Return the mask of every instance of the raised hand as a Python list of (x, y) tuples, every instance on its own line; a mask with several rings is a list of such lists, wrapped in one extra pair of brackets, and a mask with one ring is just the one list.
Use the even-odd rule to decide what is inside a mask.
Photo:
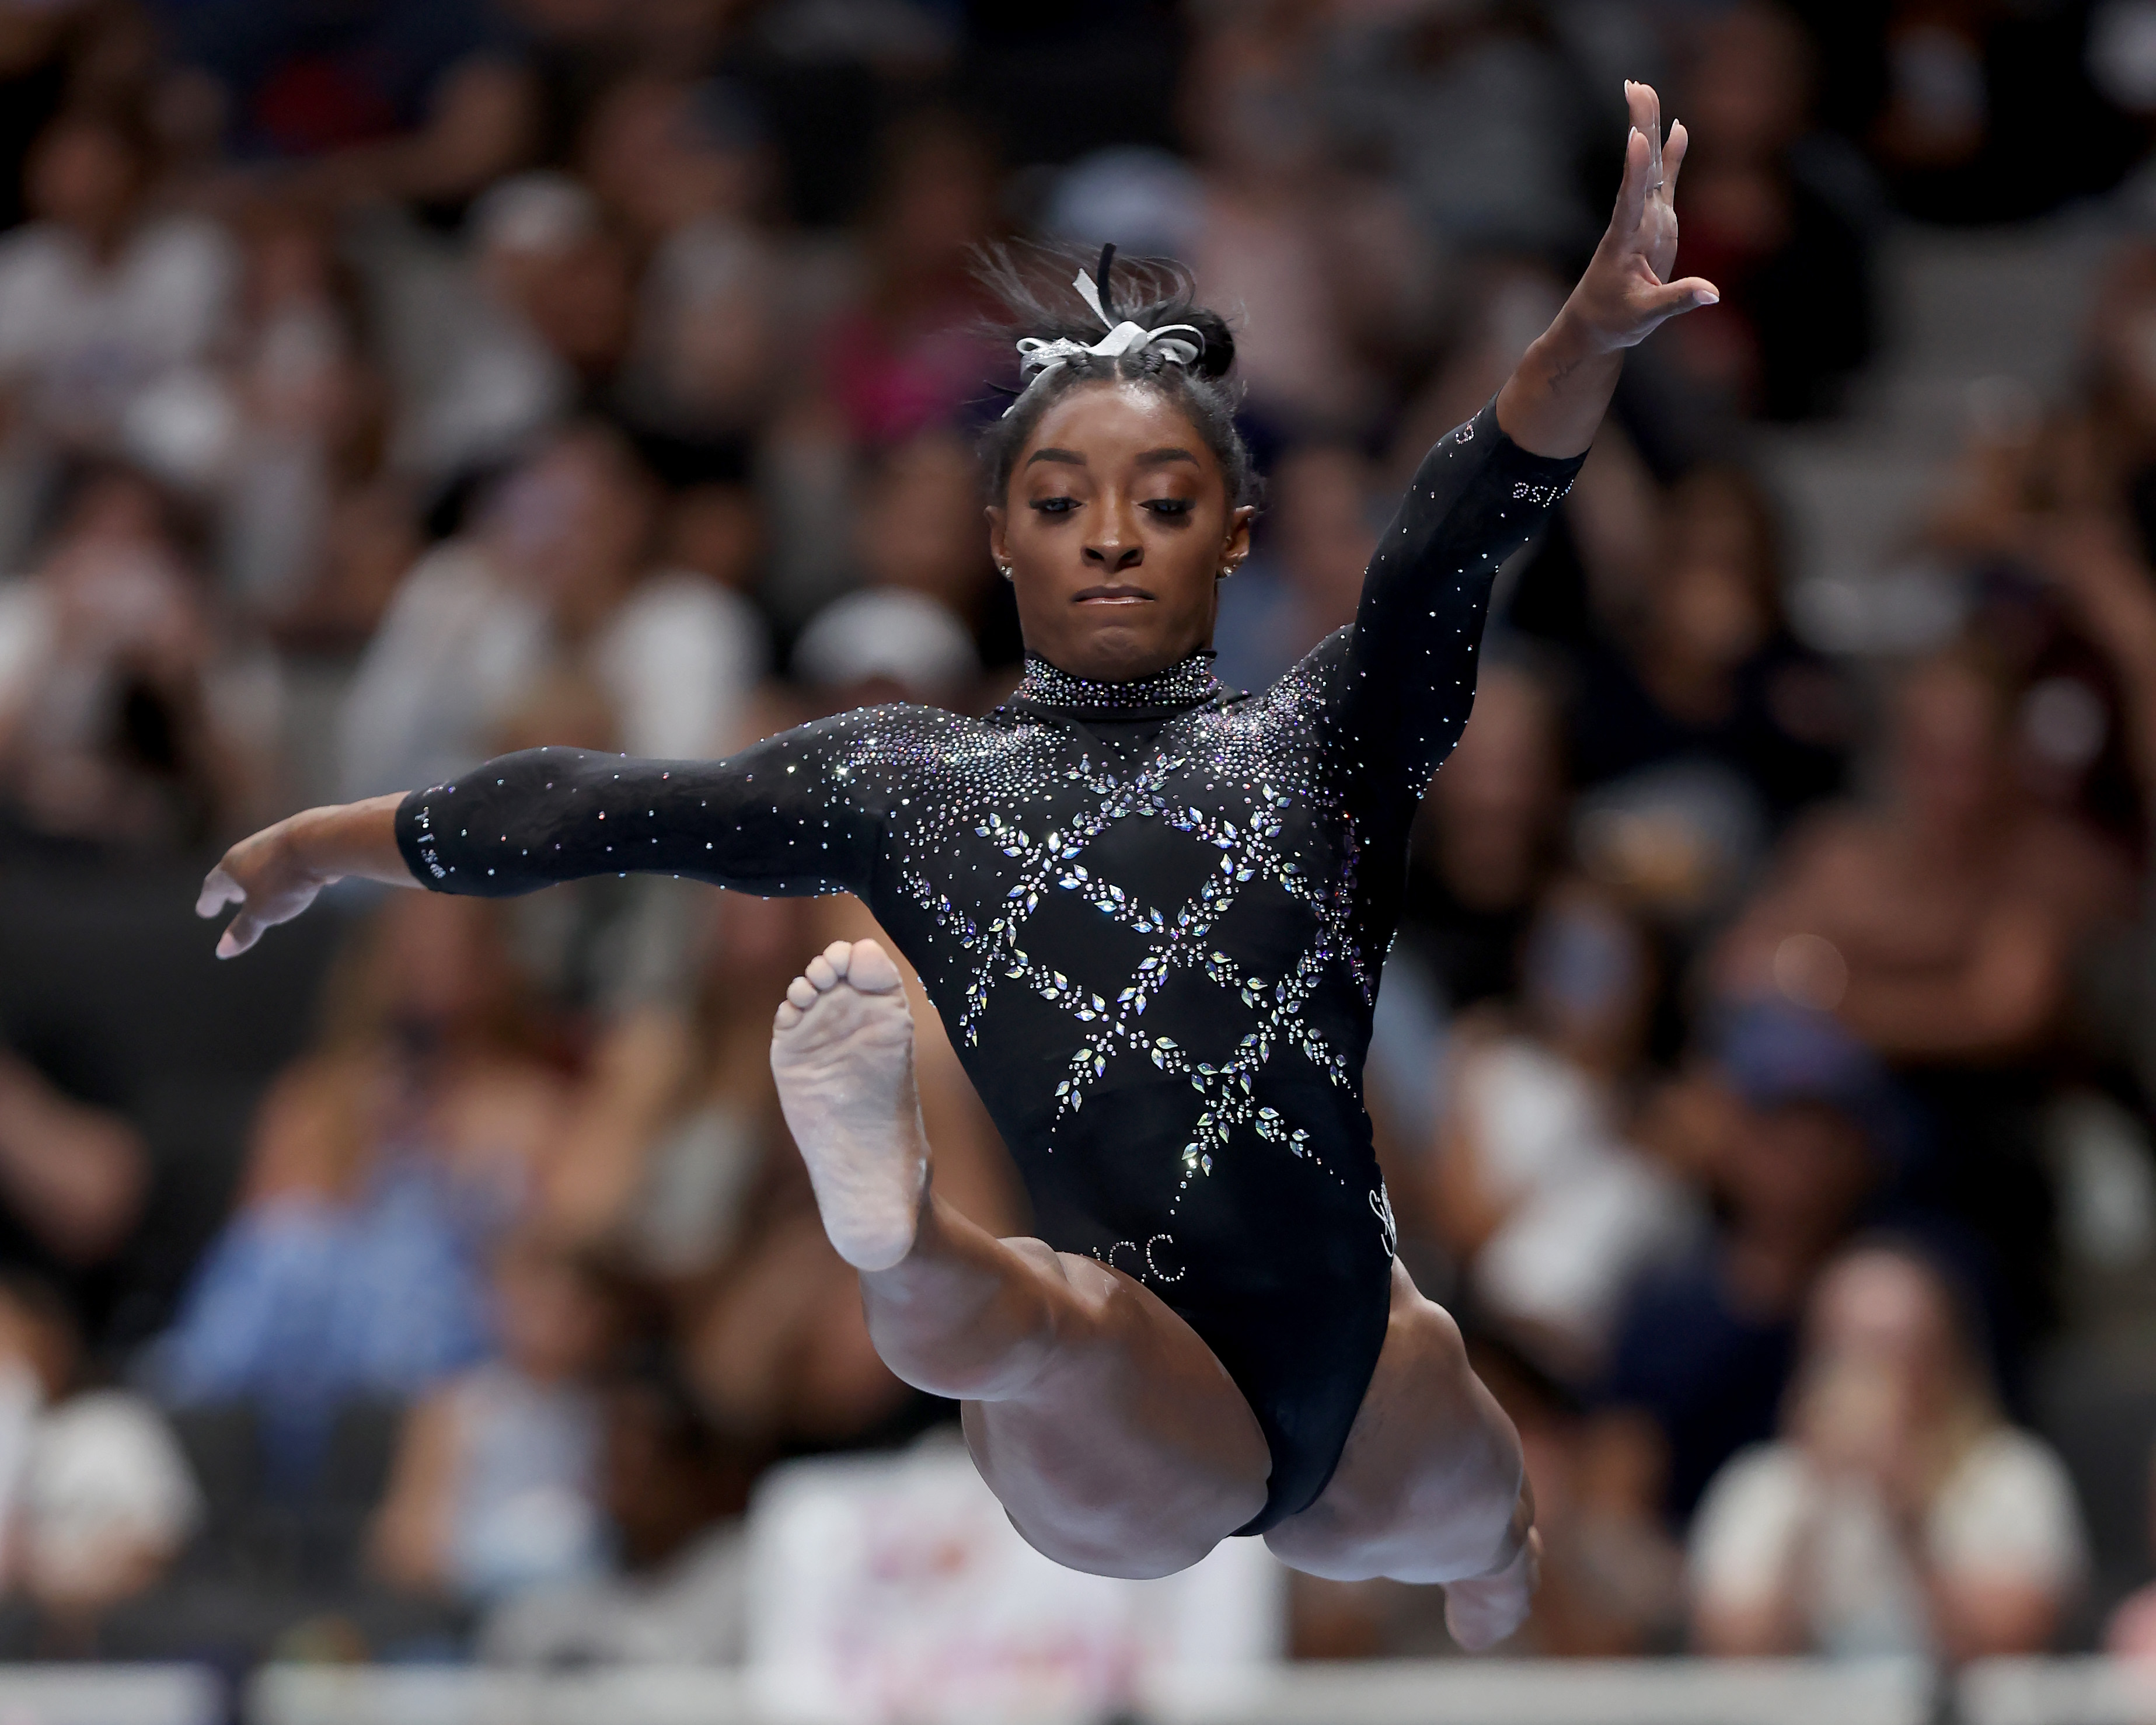
[(1589, 343), (1609, 351), (1634, 346), (1672, 316), (1719, 301), (1718, 290), (1701, 277), (1668, 280), (1677, 250), (1678, 228), (1672, 197), (1689, 141), (1681, 121), (1663, 139), (1658, 94), (1646, 84), (1628, 81), (1625, 87), (1633, 128), (1628, 138), (1624, 177), (1609, 225), (1565, 310)]
[(1677, 224), (1671, 197), (1688, 142), (1681, 123), (1662, 137), (1658, 97), (1651, 86), (1628, 80), (1625, 89), (1631, 121), (1623, 181), (1611, 220), (1588, 267), (1551, 327), (1532, 344), (1496, 400), (1501, 428), (1524, 449), (1548, 457), (1571, 457), (1587, 449), (1614, 390), (1624, 352), (1674, 316), (1719, 301), (1718, 290), (1702, 278), (1666, 279), (1677, 253)]
[(396, 844), (394, 821), (401, 797), (393, 794), (351, 804), (311, 809), (289, 818), (233, 845), (206, 877), (195, 906), (198, 916), (213, 918), (229, 905), (240, 907), (218, 942), (217, 957), (228, 959), (249, 950), (268, 927), (291, 920), (309, 908), (325, 886), (354, 875), (394, 885), (417, 886)]

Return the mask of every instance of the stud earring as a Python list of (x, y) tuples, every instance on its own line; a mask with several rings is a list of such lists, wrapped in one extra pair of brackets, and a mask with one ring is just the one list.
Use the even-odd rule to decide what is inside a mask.
[(997, 564), (1000, 576), (1007, 582), (1013, 581), (1013, 565), (1007, 562)]

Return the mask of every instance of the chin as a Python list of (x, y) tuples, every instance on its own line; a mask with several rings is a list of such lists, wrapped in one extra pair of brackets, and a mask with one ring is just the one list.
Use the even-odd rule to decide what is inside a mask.
[(1169, 666), (1185, 656), (1189, 649), (1160, 639), (1152, 634), (1111, 625), (1069, 644), (1073, 662), (1062, 667), (1069, 671), (1104, 680), (1124, 680), (1150, 675)]

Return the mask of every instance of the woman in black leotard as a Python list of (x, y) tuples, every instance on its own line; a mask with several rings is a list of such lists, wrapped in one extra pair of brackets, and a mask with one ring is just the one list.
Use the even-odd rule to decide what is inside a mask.
[[(1400, 1271), (1360, 1090), (1378, 976), (1398, 917), (1408, 831), (1421, 790), (1466, 721), (1491, 581), (1566, 490), (1609, 396), (1624, 347), (1712, 293), (1702, 282), (1663, 283), (1675, 243), (1652, 91), (1632, 87), (1636, 125), (1616, 218), (1586, 278), (1497, 399), (1430, 452), (1374, 556), (1357, 618), (1262, 695), (1224, 689), (1208, 664), (1215, 585), (1248, 545), (1247, 465), (1221, 388), (1233, 341), (1173, 270), (1127, 271), (1119, 308), (1107, 264), (1075, 284), (1089, 309), (1028, 306), (1025, 388), (989, 443), (992, 545), (1016, 588), (1030, 654), (1019, 691), (986, 719), (902, 706), (844, 713), (715, 762), (634, 761), (571, 749), (526, 750), (408, 796), (302, 815), (235, 849), (205, 886), (204, 911), (244, 904), (220, 950), (237, 952), (342, 872), (500, 896), (604, 871), (665, 871), (765, 895), (854, 891), (915, 966), (1026, 1181), (1042, 1241), (993, 1242), (926, 1192), (893, 971), (874, 947), (835, 947), (793, 985), (773, 1060), (835, 1244), (861, 1268), (872, 1336), (901, 1377), (968, 1400), (968, 1439), (1022, 1532), (1061, 1561), (1114, 1574), (1157, 1574), (1190, 1561), (1227, 1532), (1265, 1533), (1286, 1558), (1318, 1573), (1447, 1580), (1455, 1631), (1478, 1643), (1510, 1630), (1532, 1583), (1532, 1514), (1510, 1429), (1460, 1361), (1456, 1332)], [(872, 1239), (878, 1193), (893, 1194), (887, 1243)]]

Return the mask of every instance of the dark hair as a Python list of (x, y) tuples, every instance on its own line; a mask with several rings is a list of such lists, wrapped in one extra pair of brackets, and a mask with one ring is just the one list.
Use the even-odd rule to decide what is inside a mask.
[(1004, 316), (989, 328), (1007, 341), (1025, 336), (1094, 342), (1107, 333), (1070, 282), (1078, 270), (1093, 275), (1111, 322), (1128, 320), (1151, 330), (1171, 324), (1190, 324), (1200, 332), (1203, 350), (1191, 364), (1176, 363), (1152, 347), (1112, 357), (1081, 355), (1035, 380), (1006, 415), (990, 423), (979, 440), (984, 475), (993, 501), (1003, 500), (1017, 458), (1047, 408), (1064, 394), (1088, 383), (1118, 380), (1146, 384), (1168, 398), (1189, 418), (1219, 463), (1232, 507), (1259, 502), (1261, 487), (1235, 418), (1240, 393), (1224, 381), (1234, 362), (1235, 339), (1224, 317), (1196, 302), (1194, 279), (1186, 265), (1165, 258), (1117, 260), (1111, 246), (1097, 259), (1071, 247), (992, 245), (978, 249), (974, 272), (1002, 305)]

